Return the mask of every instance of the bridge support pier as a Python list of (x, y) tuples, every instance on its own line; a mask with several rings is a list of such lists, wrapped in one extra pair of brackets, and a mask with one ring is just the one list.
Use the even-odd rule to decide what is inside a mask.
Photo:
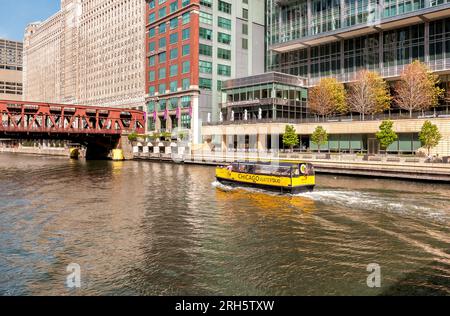
[(125, 160), (124, 154), (122, 149), (113, 149), (112, 152), (112, 160), (115, 161), (121, 161)]

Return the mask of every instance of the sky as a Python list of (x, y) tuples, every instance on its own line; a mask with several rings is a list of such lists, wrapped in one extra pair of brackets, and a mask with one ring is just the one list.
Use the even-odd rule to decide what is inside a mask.
[(0, 0), (0, 38), (5, 38), (11, 40), (23, 41), (24, 29), (29, 23), (46, 19), (59, 10), (60, 6), (60, 0)]

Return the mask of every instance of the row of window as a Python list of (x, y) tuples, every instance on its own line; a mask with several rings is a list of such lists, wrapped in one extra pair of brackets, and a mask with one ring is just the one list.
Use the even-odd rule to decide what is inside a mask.
[[(169, 65), (169, 76), (172, 77), (179, 75), (179, 64)], [(181, 74), (186, 74), (190, 73), (190, 61), (186, 61), (181, 64)], [(158, 80), (162, 80), (167, 78), (167, 68), (165, 67), (161, 67), (158, 71)], [(153, 82), (156, 81), (156, 76), (157, 72), (155, 70), (151, 70), (150, 72), (149, 70), (149, 82)]]
[[(176, 0), (171, 2), (168, 6), (163, 6), (159, 8), (158, 12), (151, 12), (149, 15), (149, 23), (152, 23), (159, 19), (163, 18), (169, 14), (171, 14), (175, 12), (179, 9), (179, 2), (180, 1)], [(185, 7), (190, 4), (190, 0), (185, 0), (181, 1), (181, 8)], [(149, 3), (149, 7), (150, 9), (154, 9), (156, 4), (154, 0), (150, 0)], [(163, 5), (166, 1), (157, 0), (159, 5)]]
[[(169, 44), (171, 45), (176, 44), (179, 40), (179, 32), (170, 34), (169, 39)], [(187, 40), (190, 38), (190, 28), (187, 28), (182, 30), (181, 35), (181, 39), (182, 41)], [(167, 37), (161, 37), (158, 42), (158, 47), (159, 49), (163, 48), (167, 46)], [(156, 41), (151, 41), (149, 44), (149, 51), (151, 52), (156, 51)]]
[[(178, 27), (179, 23), (179, 18), (177, 17), (172, 19), (168, 22), (165, 22), (158, 25), (158, 27), (153, 27), (149, 29), (149, 37), (152, 38), (157, 35), (157, 30), (159, 34), (165, 34), (169, 25), (170, 30), (176, 29)], [(188, 12), (181, 15), (181, 24), (184, 25), (188, 24), (190, 21), (190, 12)]]
[[(150, 96), (155, 96), (157, 91), (156, 92), (156, 88), (158, 88), (158, 93), (159, 95), (163, 95), (169, 92), (169, 93), (173, 93), (177, 92), (180, 87), (182, 91), (183, 90), (189, 90), (191, 85), (190, 83), (190, 79), (189, 78), (185, 78), (180, 81), (176, 80), (171, 81), (168, 86), (164, 83), (159, 84), (158, 87), (154, 86), (149, 86), (149, 91), (148, 91)], [(181, 86), (178, 85), (181, 84)]]

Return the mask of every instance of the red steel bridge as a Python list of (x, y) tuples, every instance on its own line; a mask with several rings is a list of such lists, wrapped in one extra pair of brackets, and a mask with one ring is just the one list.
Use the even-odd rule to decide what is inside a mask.
[(0, 100), (0, 138), (37, 139), (58, 139), (74, 141), (86, 145), (91, 154), (102, 156), (109, 150), (117, 147), (123, 133), (135, 132), (139, 134), (145, 133), (145, 116), (144, 112), (136, 110), (76, 105), (42, 103), (40, 102), (16, 101)]

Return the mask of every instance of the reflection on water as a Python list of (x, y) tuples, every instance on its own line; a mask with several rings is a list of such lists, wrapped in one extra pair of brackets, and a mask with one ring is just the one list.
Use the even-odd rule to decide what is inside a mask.
[[(450, 263), (450, 186), (424, 183), (326, 176), (319, 176), (317, 191), (293, 196), (281, 195), (254, 190), (224, 187), (214, 181), (214, 168), (142, 162), (87, 162), (53, 158), (0, 155), (0, 294), (43, 295), (100, 295), (104, 294), (147, 295), (200, 295), (204, 294), (245, 295), (350, 295), (427, 294), (450, 295)], [(65, 288), (66, 268), (69, 263), (78, 263), (82, 269), (82, 288), (76, 291)], [(382, 288), (372, 290), (366, 286), (367, 266), (377, 262), (382, 268)]]

